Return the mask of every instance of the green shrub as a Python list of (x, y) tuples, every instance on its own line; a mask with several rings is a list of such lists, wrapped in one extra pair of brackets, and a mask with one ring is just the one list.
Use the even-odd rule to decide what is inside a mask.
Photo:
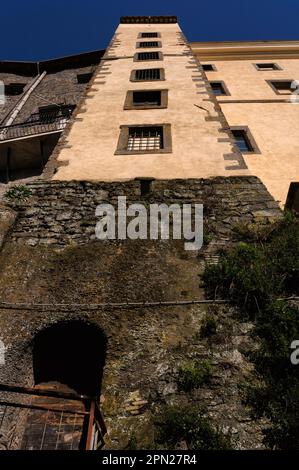
[(222, 450), (230, 448), (230, 440), (221, 433), (213, 428), (207, 418), (205, 417), (202, 409), (198, 407), (189, 406), (182, 407), (175, 406), (167, 408), (159, 419), (158, 428), (156, 439), (157, 443), (168, 449), (175, 449), (183, 440), (187, 445), (188, 449), (193, 450)]
[(212, 373), (212, 367), (210, 362), (206, 360), (202, 361), (198, 361), (188, 362), (182, 364), (179, 369), (179, 378), (178, 380), (180, 389), (186, 392), (189, 392), (205, 384), (209, 383)]
[(207, 266), (203, 275), (203, 279), (207, 294), (211, 298), (217, 297), (228, 298), (237, 303), (244, 313), (251, 314), (253, 318), (273, 300), (286, 294), (299, 294), (299, 220), (287, 218), (271, 228), (265, 243), (258, 242), (250, 244), (242, 242), (230, 252), (222, 254), (219, 264)]
[(25, 185), (19, 185), (17, 186), (13, 186), (5, 192), (4, 196), (8, 199), (15, 200), (22, 200), (26, 199), (31, 196), (31, 190)]
[(230, 299), (240, 307), (240, 312), (244, 319), (251, 317), (255, 319), (253, 334), (258, 340), (260, 348), (251, 356), (260, 384), (248, 387), (247, 400), (256, 416), (265, 417), (271, 422), (271, 426), (264, 430), (265, 442), (270, 448), (289, 450), (299, 449), (299, 368), (292, 364), (290, 358), (292, 341), (299, 339), (299, 309), (280, 299), (299, 294), (299, 220), (292, 215), (286, 214), (283, 221), (272, 225), (268, 231), (263, 229), (262, 235), (256, 233), (251, 244), (241, 243), (232, 251), (222, 254), (219, 265), (207, 267), (203, 277), (208, 296), (219, 296)]

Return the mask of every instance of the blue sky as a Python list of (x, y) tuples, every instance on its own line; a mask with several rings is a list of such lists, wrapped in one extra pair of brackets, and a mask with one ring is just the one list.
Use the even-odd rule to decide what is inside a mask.
[(108, 43), (119, 21), (120, 15), (177, 15), (181, 26), (189, 41), (232, 40), (299, 39), (299, 0), (215, 0), (207, 2), (199, 0), (151, 0), (147, 3), (143, 0), (26, 0), (12, 0), (8, 2), (1, 2), (0, 13), (0, 60), (40, 60), (104, 48)]

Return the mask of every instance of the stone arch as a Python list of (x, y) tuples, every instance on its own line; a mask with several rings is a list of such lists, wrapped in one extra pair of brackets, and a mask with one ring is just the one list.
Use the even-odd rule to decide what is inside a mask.
[(55, 382), (62, 384), (73, 390), (77, 393), (92, 396), (97, 396), (100, 394), (102, 378), (106, 355), (107, 339), (105, 334), (99, 326), (93, 323), (77, 319), (63, 320), (46, 327), (36, 334), (33, 341), (33, 366), (34, 382), (35, 386), (42, 383)]

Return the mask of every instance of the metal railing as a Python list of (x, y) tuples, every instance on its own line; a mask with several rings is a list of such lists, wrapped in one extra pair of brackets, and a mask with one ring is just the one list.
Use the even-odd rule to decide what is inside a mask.
[(0, 141), (12, 140), (45, 133), (56, 132), (62, 131), (65, 127), (68, 121), (71, 116), (73, 109), (70, 108), (59, 113), (42, 115), (38, 113), (32, 114), (29, 120), (23, 123), (13, 124), (8, 126), (4, 126), (0, 127)]
[[(11, 410), (27, 410), (27, 417), (23, 432), (23, 438), (19, 448), (35, 450), (74, 450), (80, 448), (87, 450), (99, 450), (105, 445), (104, 436), (107, 431), (104, 420), (101, 414), (96, 398), (86, 396), (43, 389), (13, 386), (0, 384), (1, 397), (0, 402), (0, 432), (6, 413), (11, 414)], [(7, 400), (2, 398), (2, 392), (8, 393)]]

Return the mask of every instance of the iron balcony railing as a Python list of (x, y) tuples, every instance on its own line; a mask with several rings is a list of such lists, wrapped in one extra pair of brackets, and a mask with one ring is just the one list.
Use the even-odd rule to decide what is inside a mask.
[(8, 126), (4, 126), (0, 127), (0, 141), (4, 141), (17, 139), (35, 135), (53, 132), (57, 132), (62, 131), (65, 127), (72, 113), (74, 108), (71, 107), (58, 113), (52, 114), (45, 114), (36, 113), (31, 115), (28, 121), (22, 123), (14, 124)]
[[(67, 393), (46, 389), (13, 386), (0, 383), (0, 436), (9, 421), (13, 413), (26, 413), (23, 417), (23, 436), (17, 449), (28, 450), (76, 450), (80, 449), (91, 450), (100, 450), (105, 444), (104, 437), (107, 431), (96, 397)], [(15, 437), (13, 432), (10, 436), (10, 442), (7, 442), (7, 450), (11, 449)]]

